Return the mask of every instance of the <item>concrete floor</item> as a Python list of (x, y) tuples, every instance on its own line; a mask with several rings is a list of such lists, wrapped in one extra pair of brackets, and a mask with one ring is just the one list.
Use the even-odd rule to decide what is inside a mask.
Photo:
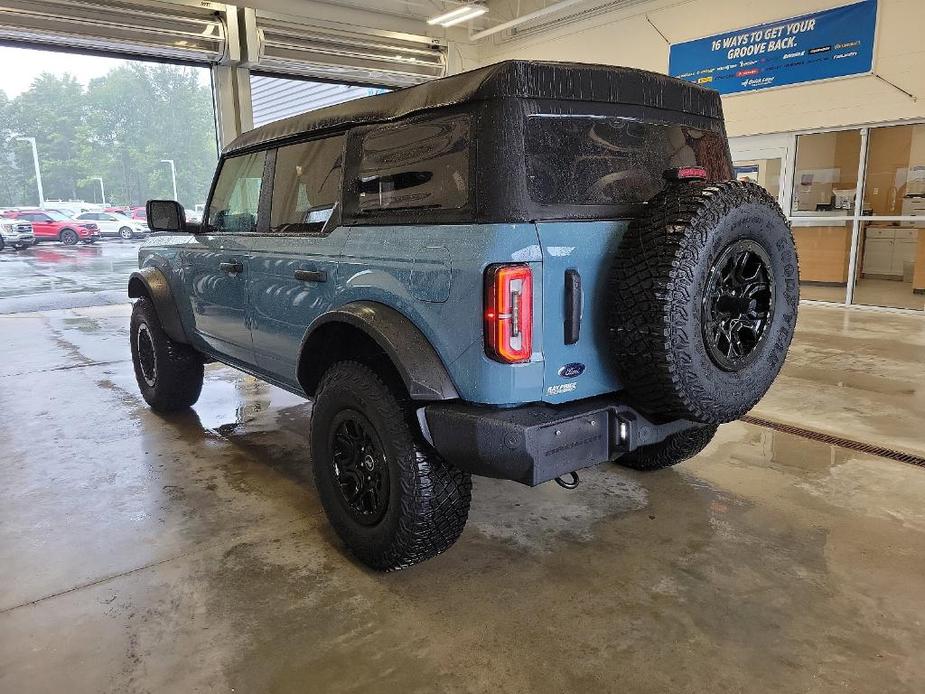
[[(0, 317), (0, 692), (386, 691), (857, 692), (920, 692), (925, 690), (925, 578), (925, 470), (738, 423), (726, 425), (701, 457), (668, 471), (645, 475), (606, 465), (587, 472), (578, 491), (476, 479), (470, 522), (458, 544), (443, 556), (405, 572), (372, 574), (347, 556), (328, 526), (310, 478), (305, 436), (310, 405), (222, 366), (209, 366), (203, 397), (193, 413), (166, 418), (148, 411), (136, 391), (127, 349), (128, 306), (111, 306)], [(762, 408), (773, 411), (809, 409), (836, 421), (842, 408), (849, 424), (861, 420), (857, 407), (918, 408), (899, 424), (905, 440), (921, 444), (922, 322), (912, 339), (888, 317), (803, 306), (797, 343), (784, 375)], [(866, 371), (855, 383), (832, 383), (835, 374)]]

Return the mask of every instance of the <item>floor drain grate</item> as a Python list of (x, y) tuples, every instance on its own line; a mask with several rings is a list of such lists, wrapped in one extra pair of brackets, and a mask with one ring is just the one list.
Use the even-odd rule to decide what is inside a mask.
[(746, 415), (741, 417), (741, 421), (766, 428), (855, 451), (890, 459), (896, 461), (925, 467), (925, 458), (907, 453), (854, 440), (822, 433), (753, 416)]

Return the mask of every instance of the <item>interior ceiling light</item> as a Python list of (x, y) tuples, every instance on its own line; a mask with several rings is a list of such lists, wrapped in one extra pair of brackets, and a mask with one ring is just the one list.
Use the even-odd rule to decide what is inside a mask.
[(438, 24), (443, 27), (449, 27), (470, 20), (487, 13), (487, 8), (483, 5), (470, 5), (462, 6), (438, 16), (428, 19), (427, 22), (430, 26)]

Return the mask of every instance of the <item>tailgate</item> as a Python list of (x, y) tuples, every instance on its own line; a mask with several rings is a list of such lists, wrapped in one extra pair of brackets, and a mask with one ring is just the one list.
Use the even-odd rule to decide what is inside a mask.
[[(544, 401), (557, 403), (614, 392), (621, 387), (609, 358), (608, 331), (608, 276), (611, 262), (628, 221), (602, 221), (538, 222), (536, 226), (543, 257), (542, 269), (543, 309)], [(578, 339), (574, 344), (566, 344), (566, 321), (572, 312), (568, 308), (567, 278), (569, 271), (576, 271), (580, 282), (581, 306)]]

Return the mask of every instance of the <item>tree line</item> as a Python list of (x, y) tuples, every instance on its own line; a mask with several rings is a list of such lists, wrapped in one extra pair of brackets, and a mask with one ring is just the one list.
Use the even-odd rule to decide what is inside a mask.
[(173, 198), (170, 167), (162, 159), (175, 160), (178, 200), (188, 207), (205, 202), (217, 157), (217, 148), (211, 90), (200, 83), (197, 68), (163, 64), (125, 63), (101, 77), (90, 80), (85, 89), (71, 74), (42, 73), (32, 83), (29, 89), (11, 99), (0, 89), (0, 207), (34, 205), (39, 203), (31, 147), (16, 135), (36, 138), (45, 199), (101, 201), (100, 185), (95, 176), (103, 179), (108, 204), (141, 205), (149, 198)]

